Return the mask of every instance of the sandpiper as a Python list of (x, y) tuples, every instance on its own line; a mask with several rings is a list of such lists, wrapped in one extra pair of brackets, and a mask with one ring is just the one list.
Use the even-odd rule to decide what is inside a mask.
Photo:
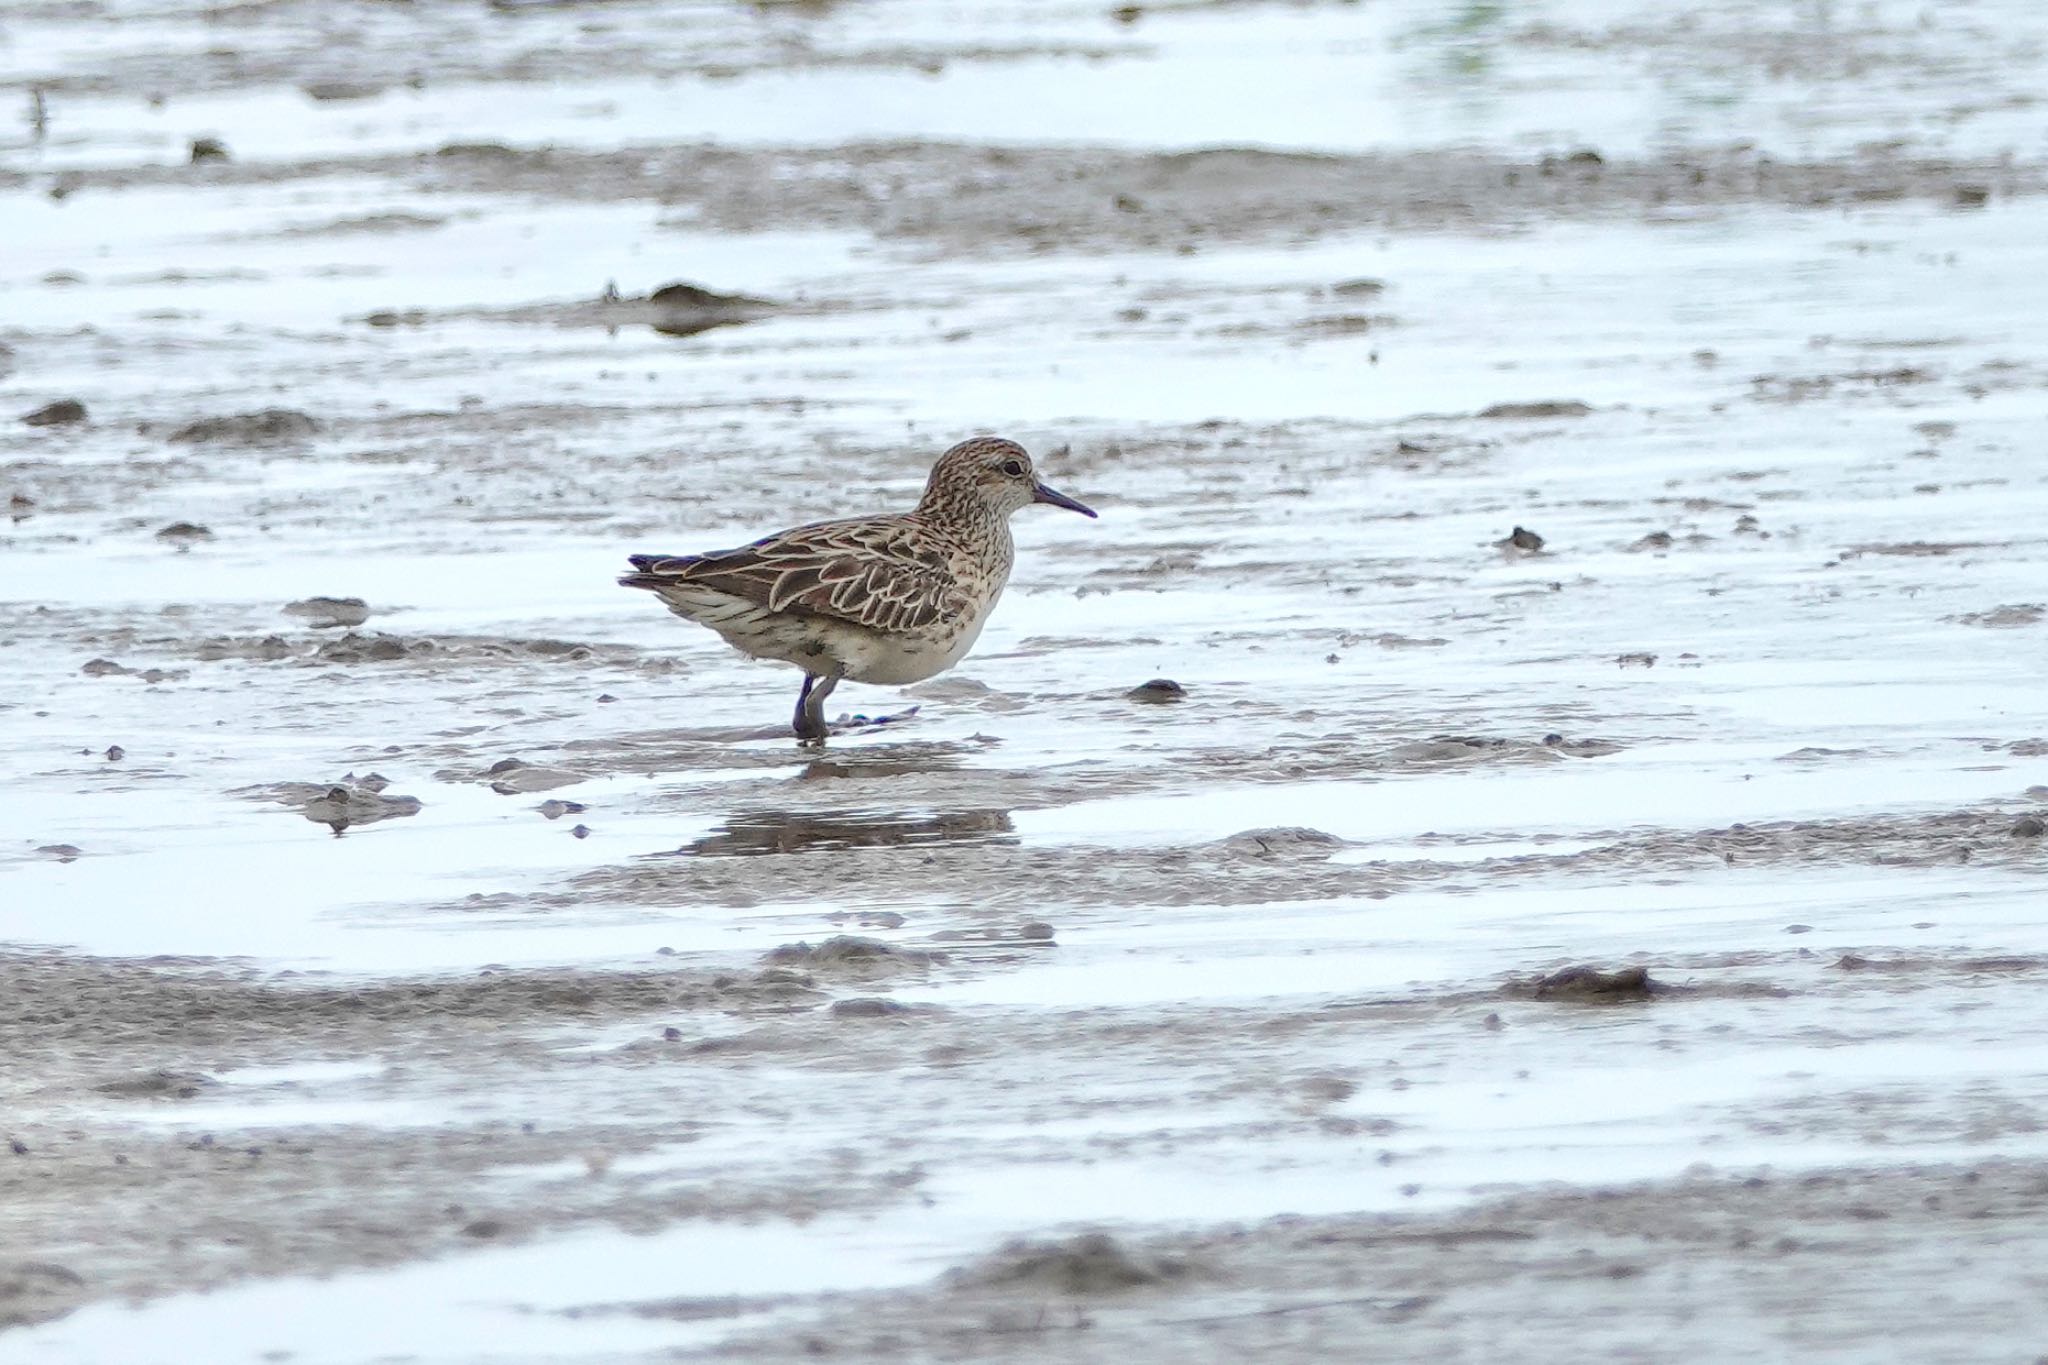
[(635, 571), (617, 580), (624, 586), (653, 590), (674, 613), (712, 629), (745, 655), (794, 663), (805, 675), (792, 722), (798, 739), (815, 742), (826, 738), (823, 702), (840, 680), (897, 685), (924, 680), (956, 664), (972, 647), (1004, 589), (1015, 557), (1008, 517), (1029, 503), (1046, 503), (1095, 517), (1094, 510), (1038, 481), (1029, 454), (1012, 440), (983, 436), (962, 441), (939, 457), (917, 507), (907, 512), (818, 522), (771, 535), (736, 549), (693, 555), (631, 555)]

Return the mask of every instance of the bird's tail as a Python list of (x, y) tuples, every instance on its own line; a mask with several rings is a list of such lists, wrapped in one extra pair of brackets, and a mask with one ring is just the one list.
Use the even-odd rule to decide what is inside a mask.
[(692, 557), (652, 554), (636, 554), (627, 557), (637, 572), (621, 576), (617, 581), (621, 586), (653, 590), (671, 585), (675, 579), (658, 571), (662, 566), (676, 564)]

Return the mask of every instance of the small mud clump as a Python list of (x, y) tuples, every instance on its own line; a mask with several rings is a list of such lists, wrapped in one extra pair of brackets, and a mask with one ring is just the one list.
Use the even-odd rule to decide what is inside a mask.
[(52, 1262), (20, 1261), (0, 1265), (0, 1330), (61, 1317), (92, 1297), (82, 1276), (66, 1267)]
[(689, 336), (714, 328), (751, 321), (772, 309), (771, 301), (753, 296), (720, 294), (686, 282), (674, 282), (655, 289), (647, 299), (654, 315), (650, 324), (655, 331), (666, 335)]
[(1144, 1258), (1130, 1251), (1107, 1233), (1092, 1232), (1057, 1241), (1018, 1240), (1010, 1242), (984, 1261), (956, 1271), (948, 1277), (955, 1285), (1011, 1288), (1072, 1295), (1112, 1294), (1163, 1283), (1186, 1274), (1189, 1266), (1180, 1261)]
[(836, 935), (815, 945), (805, 941), (779, 946), (764, 954), (762, 960), (765, 966), (833, 974), (869, 977), (925, 967), (936, 961), (944, 961), (943, 955), (914, 949), (900, 948), (872, 938), (848, 935)]
[(154, 536), (158, 540), (185, 550), (194, 544), (213, 540), (215, 536), (211, 529), (202, 525), (183, 521), (170, 524), (158, 530)]
[(166, 439), (173, 444), (201, 444), (221, 446), (264, 447), (301, 443), (320, 431), (319, 423), (305, 413), (284, 408), (267, 408), (256, 411), (195, 420), (173, 431)]
[(1477, 414), (1481, 419), (1500, 420), (1533, 420), (1578, 417), (1589, 415), (1593, 411), (1589, 404), (1578, 400), (1548, 400), (1533, 402), (1507, 402), (1490, 405)]
[[(529, 794), (575, 784), (586, 780), (586, 775), (571, 769), (531, 764), (515, 756), (492, 763), (481, 776), (495, 792), (501, 795)], [(454, 781), (473, 780), (473, 775), (457, 770), (444, 770), (435, 774), (439, 780)], [(587, 807), (577, 803), (575, 814), (583, 812)], [(561, 813), (571, 813), (565, 808)]]
[(1961, 624), (1997, 629), (2007, 629), (2035, 625), (2048, 617), (2048, 609), (2038, 603), (2005, 604), (1985, 612), (1966, 613), (1951, 619)]
[(2009, 832), (2012, 838), (2042, 838), (2048, 827), (2040, 817), (2030, 815), (2021, 818), (2014, 824)]
[(93, 1087), (98, 1093), (120, 1099), (191, 1099), (216, 1083), (211, 1078), (201, 1074), (158, 1070), (104, 1082)]
[(286, 614), (301, 618), (314, 628), (354, 627), (363, 624), (372, 612), (362, 598), (315, 596), (288, 603), (282, 610)]
[(843, 1019), (865, 1019), (891, 1017), (911, 1013), (911, 1007), (901, 1002), (881, 997), (856, 997), (835, 1001), (829, 1010), (833, 1017)]
[(1262, 827), (1233, 834), (1209, 846), (1229, 856), (1265, 859), (1278, 859), (1324, 861), (1347, 845), (1347, 841), (1324, 831), (1305, 827)]
[(333, 784), (290, 782), (237, 790), (230, 795), (269, 800), (296, 809), (306, 820), (330, 826), (337, 836), (350, 827), (414, 815), (423, 808), (420, 799), (406, 795), (387, 796), (382, 793), (387, 781), (375, 773), (357, 781), (352, 778)]
[(223, 140), (212, 137), (202, 137), (191, 140), (189, 147), (189, 162), (196, 165), (211, 162), (227, 162), (230, 158), (229, 152)]
[(20, 420), (23, 424), (33, 427), (48, 427), (80, 424), (87, 421), (87, 411), (83, 403), (73, 399), (64, 399), (52, 402), (23, 415)]
[(1186, 689), (1173, 679), (1155, 678), (1129, 690), (1125, 695), (1127, 699), (1145, 704), (1172, 704), (1186, 700)]
[(1594, 1003), (1613, 1003), (1648, 1000), (1666, 991), (1666, 986), (1650, 977), (1647, 968), (1638, 966), (1607, 970), (1582, 965), (1567, 968), (1509, 989), (1539, 1001)]

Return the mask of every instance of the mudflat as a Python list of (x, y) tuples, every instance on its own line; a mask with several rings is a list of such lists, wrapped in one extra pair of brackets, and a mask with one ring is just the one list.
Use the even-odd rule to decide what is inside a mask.
[[(2048, 815), (2048, 504), (2042, 20), (2020, 3), (1797, 12), (1730, 1), (1692, 6), (1174, 5), (984, 11), (919, 5), (17, 6), (1, 62), (0, 499), (0, 1360), (498, 1360), (942, 1360), (1399, 1359), (1999, 1358), (2040, 1350)], [(817, 751), (785, 733), (794, 674), (743, 660), (611, 583), (627, 552), (708, 549), (809, 519), (909, 504), (937, 451), (978, 430), (1014, 436), (1102, 521), (1019, 514), (1017, 572), (975, 654), (926, 685), (837, 691), (840, 733)]]

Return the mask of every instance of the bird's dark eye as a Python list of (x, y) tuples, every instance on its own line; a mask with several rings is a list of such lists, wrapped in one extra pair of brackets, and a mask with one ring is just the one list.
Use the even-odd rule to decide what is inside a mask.
[(1000, 467), (1001, 472), (1005, 475), (1012, 478), (1022, 478), (1025, 472), (1021, 461), (1012, 458), (1003, 462)]

